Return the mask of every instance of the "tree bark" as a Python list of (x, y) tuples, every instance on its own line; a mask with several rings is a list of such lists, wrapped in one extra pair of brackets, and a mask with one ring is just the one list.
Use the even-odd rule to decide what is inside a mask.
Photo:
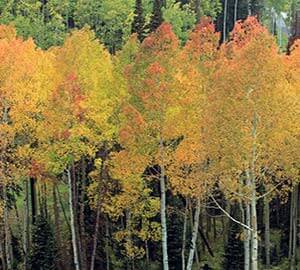
[(253, 117), (252, 136), (253, 142), (252, 151), (251, 172), (250, 179), (249, 179), (251, 187), (251, 203), (250, 201), (251, 209), (251, 223), (253, 231), (252, 230), (251, 239), (251, 258), (252, 270), (258, 270), (258, 239), (257, 218), (257, 213), (256, 206), (257, 202), (256, 189), (256, 174), (255, 170), (257, 153), (256, 152), (257, 123), (258, 119), (257, 120), (257, 115), (255, 112)]
[(165, 176), (165, 172), (164, 163), (163, 152), (164, 150), (163, 141), (161, 137), (160, 142), (160, 154), (161, 158), (160, 169), (161, 170), (160, 175), (160, 194), (161, 192), (160, 205), (161, 225), (162, 241), (163, 261), (163, 270), (169, 270), (168, 258), (167, 241), (167, 232), (166, 211), (166, 197)]
[(32, 177), (30, 177), (30, 189), (31, 205), (32, 224), (34, 225), (36, 221), (37, 209), (37, 204), (36, 187), (36, 180)]
[(3, 192), (4, 208), (4, 223), (5, 241), (5, 253), (7, 269), (9, 270), (13, 270), (12, 267), (13, 262), (12, 251), (11, 234), (9, 224), (9, 209), (8, 205), (7, 188), (5, 184), (3, 188)]
[(96, 220), (94, 233), (93, 240), (93, 246), (91, 259), (91, 263), (90, 270), (94, 270), (95, 264), (95, 260), (97, 248), (98, 236), (99, 231), (100, 215), (100, 200), (98, 197), (97, 203), (97, 207)]
[(290, 270), (295, 270), (296, 268), (296, 262), (297, 242), (297, 227), (298, 211), (299, 185), (296, 185), (293, 191), (292, 192), (291, 199), (290, 220), (290, 226), (289, 247), (289, 252)]
[(73, 196), (72, 179), (70, 169), (69, 167), (67, 170), (68, 183), (69, 187), (69, 200), (70, 220), (72, 241), (74, 265), (76, 270), (80, 270), (79, 259), (78, 249), (77, 242), (77, 237), (75, 225), (75, 220), (74, 211), (73, 211), (75, 206), (73, 204)]
[(182, 270), (185, 270), (185, 255), (186, 239), (187, 224), (188, 216), (188, 206), (186, 201), (185, 211), (184, 214), (183, 227), (182, 248), (181, 252), (182, 262)]
[(109, 231), (109, 221), (107, 217), (106, 216), (105, 225), (105, 244), (106, 260), (106, 270), (110, 270), (110, 264), (109, 247), (109, 236), (110, 238)]
[(84, 221), (85, 217), (84, 215), (85, 205), (85, 201), (86, 181), (86, 168), (85, 159), (83, 158), (81, 162), (81, 186), (80, 201), (79, 208), (80, 206), (79, 213), (79, 222), (81, 249), (81, 266), (82, 270), (87, 270), (87, 257), (86, 250), (87, 252), (86, 239), (85, 223)]
[(264, 215), (265, 233), (265, 249), (266, 267), (267, 269), (270, 268), (270, 211), (269, 202), (266, 196), (264, 199)]
[(228, 4), (228, 0), (225, 0), (224, 3), (224, 8), (223, 23), (223, 43), (225, 43), (227, 38), (227, 18)]
[(238, 16), (238, 6), (239, 0), (235, 0), (234, 7), (234, 25), (236, 23)]
[(23, 226), (24, 226), (23, 235), (23, 241), (24, 259), (24, 268), (25, 270), (29, 270), (28, 260), (29, 248), (29, 242), (30, 238), (29, 237), (29, 223), (30, 225), (29, 218), (29, 194), (28, 181), (26, 181), (24, 182), (25, 188), (24, 209)]
[(54, 222), (55, 228), (55, 235), (56, 245), (58, 249), (58, 254), (57, 265), (58, 269), (65, 269), (64, 264), (62, 259), (65, 257), (64, 254), (64, 252), (62, 248), (61, 234), (60, 225), (60, 217), (58, 203), (56, 189), (56, 183), (53, 183), (52, 189), (53, 201)]
[[(251, 236), (251, 232), (249, 230), (245, 229), (244, 230), (245, 235), (244, 246), (245, 257), (244, 260), (244, 270), (250, 270), (251, 264), (251, 259), (250, 261), (251, 256), (250, 241)], [(249, 227), (251, 227), (251, 219), (250, 210), (250, 206), (248, 202), (245, 203), (246, 213), (246, 225)]]
[(195, 251), (196, 249), (197, 238), (198, 234), (199, 222), (200, 213), (201, 203), (200, 199), (198, 199), (197, 202), (195, 214), (194, 221), (192, 236), (191, 247), (189, 253), (189, 255), (187, 265), (187, 270), (191, 270), (193, 265)]
[(0, 250), (1, 264), (2, 270), (7, 270), (6, 263), (5, 253), (4, 248), (4, 242), (2, 238), (2, 234), (1, 233), (0, 244)]

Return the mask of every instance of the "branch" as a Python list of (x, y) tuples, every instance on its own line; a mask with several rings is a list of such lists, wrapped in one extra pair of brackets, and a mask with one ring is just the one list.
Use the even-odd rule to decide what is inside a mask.
[(214, 202), (223, 213), (230, 219), (234, 222), (238, 224), (244, 228), (250, 231), (254, 231), (253, 230), (252, 228), (237, 220), (230, 215), (227, 211), (223, 209), (220, 205), (211, 194), (210, 196)]
[(265, 193), (260, 196), (257, 197), (257, 200), (261, 199), (267, 196), (271, 193), (276, 190), (278, 186), (282, 185), (284, 181), (283, 181), (279, 183), (272, 188), (272, 189)]

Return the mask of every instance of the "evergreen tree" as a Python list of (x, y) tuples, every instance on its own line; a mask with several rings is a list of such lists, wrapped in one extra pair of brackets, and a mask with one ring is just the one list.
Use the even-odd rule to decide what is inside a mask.
[(142, 0), (136, 0), (135, 9), (134, 15), (135, 13), (134, 19), (132, 25), (132, 33), (136, 33), (138, 37), (138, 39), (142, 42), (145, 37), (145, 19), (143, 13), (143, 11)]
[(53, 232), (51, 227), (47, 219), (41, 215), (38, 216), (35, 224), (32, 230), (32, 244), (29, 261), (30, 263), (31, 269), (40, 270), (56, 270), (55, 261), (56, 253), (56, 249), (55, 245)]
[[(230, 223), (228, 233), (228, 242), (226, 247), (225, 248), (223, 267), (224, 270), (233, 270), (231, 269), (239, 270), (243, 270), (244, 268), (244, 253), (243, 242), (239, 239), (239, 235), (241, 231), (240, 225), (232, 221), (231, 220)], [(237, 216), (237, 206), (235, 206), (234, 208), (233, 206), (232, 216)]]
[(151, 17), (150, 26), (150, 32), (154, 32), (162, 23), (163, 22), (162, 5), (162, 1), (160, 0), (154, 0), (153, 7), (153, 12)]

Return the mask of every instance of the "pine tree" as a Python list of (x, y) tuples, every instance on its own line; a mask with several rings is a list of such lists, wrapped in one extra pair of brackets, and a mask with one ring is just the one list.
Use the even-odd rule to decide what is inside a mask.
[(55, 270), (56, 268), (55, 263), (55, 259), (56, 249), (55, 245), (53, 232), (49, 223), (47, 219), (42, 216), (38, 216), (35, 224), (32, 231), (32, 244), (29, 261), (32, 269), (39, 270)]
[(138, 37), (138, 39), (142, 42), (145, 37), (145, 19), (143, 13), (143, 11), (142, 0), (136, 0), (135, 9), (134, 15), (135, 13), (134, 19), (132, 25), (132, 33), (136, 33)]
[(154, 32), (162, 23), (163, 22), (162, 5), (162, 1), (160, 0), (154, 0), (153, 7), (153, 11), (150, 23), (150, 32)]

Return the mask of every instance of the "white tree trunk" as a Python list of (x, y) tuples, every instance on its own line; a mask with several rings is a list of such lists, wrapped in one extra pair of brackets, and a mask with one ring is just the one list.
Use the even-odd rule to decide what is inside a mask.
[(237, 19), (238, 15), (237, 17), (238, 13), (238, 4), (239, 0), (235, 0), (234, 7), (234, 25), (236, 23)]
[[(245, 258), (244, 259), (244, 270), (250, 270), (251, 265), (251, 261), (250, 260), (251, 256), (250, 241), (251, 233), (248, 229), (244, 230), (245, 234), (244, 245)], [(250, 210), (250, 206), (248, 202), (246, 202), (246, 225), (250, 227), (251, 227), (251, 221)]]
[(256, 201), (256, 190), (253, 190), (252, 192), (251, 205), (251, 221), (253, 232), (252, 230), (251, 245), (251, 254), (252, 270), (258, 270), (258, 240), (257, 221)]
[(199, 225), (200, 209), (200, 199), (198, 199), (197, 202), (195, 214), (194, 221), (192, 236), (191, 246), (188, 259), (187, 266), (186, 270), (192, 270), (192, 269), (196, 247), (198, 232)]
[(227, 38), (227, 16), (228, 4), (228, 0), (225, 0), (224, 3), (224, 9), (223, 24), (223, 43), (225, 43)]
[(251, 258), (252, 270), (258, 270), (258, 241), (257, 220), (257, 213), (256, 206), (257, 202), (256, 189), (256, 159), (257, 155), (256, 151), (257, 125), (257, 121), (258, 121), (256, 112), (255, 114), (254, 112), (253, 121), (252, 137), (253, 139), (252, 153), (251, 170), (251, 176), (250, 180), (251, 190), (251, 222), (251, 226), (253, 230), (251, 236)]
[(69, 202), (70, 218), (71, 232), (72, 238), (72, 242), (74, 261), (75, 268), (76, 270), (80, 270), (79, 259), (77, 242), (76, 235), (75, 222), (75, 218), (73, 208), (73, 197), (72, 186), (72, 182), (70, 170), (68, 167), (67, 172), (68, 181), (69, 189)]
[(169, 270), (168, 260), (167, 239), (167, 232), (166, 211), (166, 197), (165, 176), (165, 171), (163, 159), (163, 152), (164, 150), (163, 141), (161, 137), (160, 142), (160, 152), (161, 158), (160, 171), (161, 169), (160, 176), (160, 188), (161, 196), (160, 205), (161, 225), (162, 241), (163, 261), (163, 270)]

